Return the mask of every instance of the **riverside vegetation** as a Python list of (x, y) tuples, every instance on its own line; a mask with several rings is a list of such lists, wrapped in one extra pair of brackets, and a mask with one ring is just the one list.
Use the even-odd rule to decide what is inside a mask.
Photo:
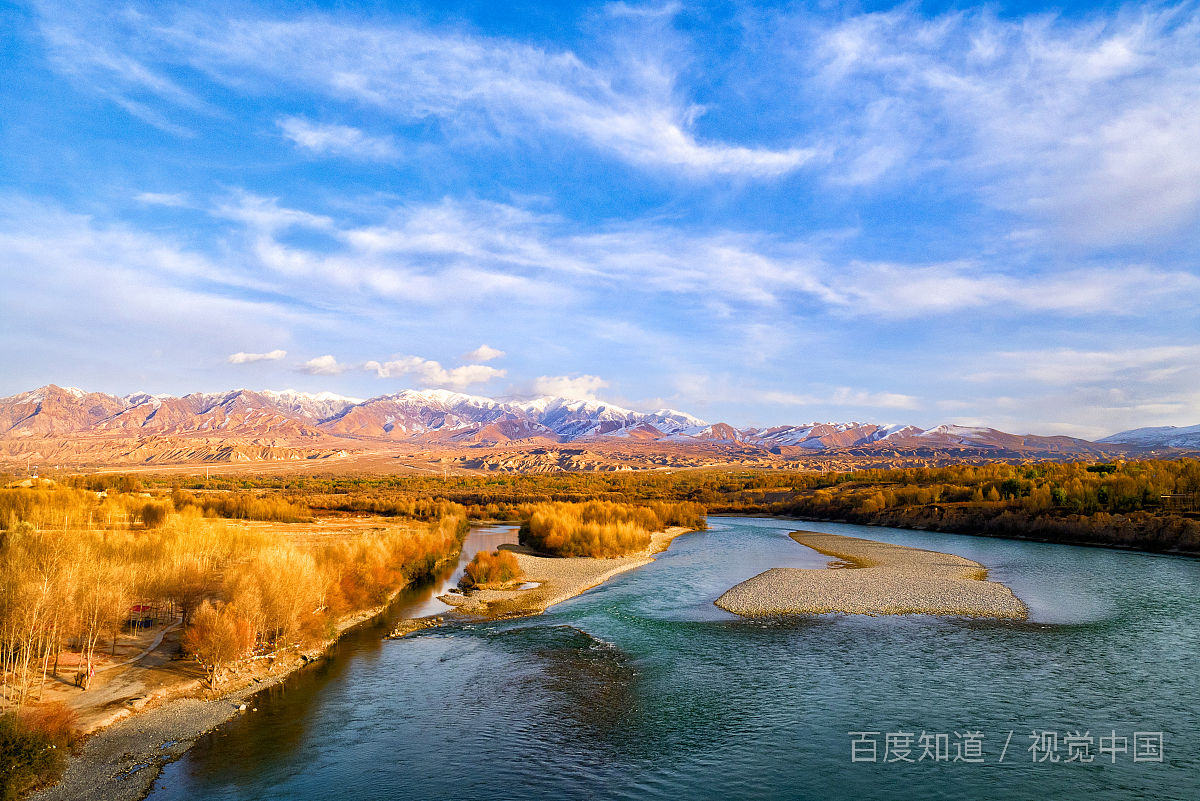
[(674, 527), (701, 529), (706, 527), (704, 506), (691, 502), (668, 503), (659, 501), (643, 506), (607, 501), (589, 501), (581, 503), (562, 502), (539, 504), (529, 508), (520, 530), (520, 542), (538, 551), (555, 556), (613, 558), (646, 551), (650, 547), (652, 533)]
[[(471, 518), (521, 522), (538, 503), (600, 501), (644, 505), (658, 501), (699, 503), (711, 513), (770, 514), (1009, 537), (1032, 537), (1051, 541), (1119, 546), (1158, 551), (1200, 552), (1200, 461), (1193, 459), (1089, 463), (990, 464), (832, 472), (696, 470), (625, 473), (579, 473), (434, 476), (350, 476), (222, 477), (190, 479), (185, 485), (199, 493), (268, 493), (281, 499), (301, 499), (314, 510), (424, 518), (438, 514), (441, 504), (460, 503)], [(173, 479), (143, 479), (165, 490)], [(77, 478), (99, 488), (100, 478)], [(105, 475), (104, 483), (122, 480)]]
[[(30, 487), (0, 489), (0, 704), (9, 710), (0, 719), (0, 747), (6, 756), (0, 798), (46, 781), (61, 766), (60, 733), (72, 730), (70, 708), (42, 702), (48, 683), (62, 685), (62, 675), (87, 690), (103, 651), (116, 653), (118, 641), (144, 622), (178, 619), (184, 628), (181, 643), (187, 655), (201, 664), (208, 684), (215, 691), (230, 668), (242, 661), (297, 650), (334, 638), (339, 619), (386, 602), (391, 593), (459, 552), (467, 527), (467, 508), (442, 498), (420, 498), (389, 505), (390, 518), (367, 515), (369, 528), (346, 528), (364, 515), (319, 506), (321, 495), (156, 486), (154, 481), (107, 476), (100, 478), (32, 482)], [(547, 552), (620, 554), (625, 548), (645, 549), (652, 531), (681, 522), (702, 527), (705, 509), (696, 504), (653, 503), (646, 507), (595, 501), (587, 504), (529, 504), (510, 507), (505, 513), (523, 516)], [(519, 579), (521, 570), (511, 552), (481, 553), (467, 569), (473, 586), (507, 586)]]
[(313, 515), (302, 503), (277, 497), (229, 496), (195, 502), (189, 493), (176, 492), (148, 498), (139, 493), (97, 492), (48, 484), (34, 488), (0, 490), (0, 704), (9, 710), (0, 717), (0, 799), (48, 779), (59, 766), (72, 712), (56, 704), (33, 706), (64, 671), (83, 689), (89, 688), (101, 650), (115, 647), (126, 631), (150, 619), (179, 619), (186, 630), (182, 641), (189, 654), (203, 665), (210, 686), (215, 689), (228, 666), (250, 656), (267, 656), (332, 639), (340, 617), (384, 603), (391, 593), (457, 553), (468, 527), (462, 507), (444, 503), (429, 521), (394, 521), (348, 536), (290, 535), (285, 524), (257, 528), (205, 515), (309, 522)]

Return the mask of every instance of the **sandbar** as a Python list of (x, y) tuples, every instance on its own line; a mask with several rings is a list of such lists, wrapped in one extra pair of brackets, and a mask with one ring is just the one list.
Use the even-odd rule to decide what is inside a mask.
[(772, 568), (734, 586), (715, 601), (716, 606), (742, 616), (842, 613), (868, 615), (920, 614), (983, 617), (1022, 620), (1028, 617), (1028, 609), (1005, 584), (987, 580), (987, 570), (982, 564), (960, 556), (839, 535), (799, 531), (789, 535), (797, 542), (838, 560), (825, 569)]

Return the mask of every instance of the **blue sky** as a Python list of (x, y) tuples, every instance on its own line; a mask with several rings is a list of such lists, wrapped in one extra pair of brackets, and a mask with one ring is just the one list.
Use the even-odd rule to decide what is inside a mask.
[(0, 265), (7, 289), (0, 297), (0, 395), (52, 382), (117, 393), (290, 387), (368, 397), (411, 387), (442, 387), (498, 397), (550, 393), (601, 398), (639, 408), (668, 406), (739, 425), (823, 420), (987, 424), (1010, 431), (1098, 436), (1138, 425), (1196, 424), (1200, 413), (1200, 8), (1196, 4), (1100, 5), (528, 3), (39, 3), (0, 5)]

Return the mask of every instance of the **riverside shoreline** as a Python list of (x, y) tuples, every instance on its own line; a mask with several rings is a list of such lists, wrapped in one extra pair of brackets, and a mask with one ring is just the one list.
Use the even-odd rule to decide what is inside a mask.
[(789, 535), (797, 542), (838, 560), (823, 570), (772, 568), (732, 587), (714, 602), (718, 607), (743, 616), (840, 613), (870, 615), (919, 614), (965, 616), (1023, 620), (1029, 615), (1026, 607), (1007, 586), (987, 579), (987, 569), (979, 563), (959, 556), (845, 536), (797, 530)]
[(928, 532), (1060, 545), (1065, 545), (1142, 553), (1166, 555), (1200, 559), (1200, 549), (1165, 547), (1155, 542), (1123, 542), (1081, 538), (1077, 536), (1058, 537), (1035, 531), (996, 530), (977, 523), (948, 524), (938, 521), (913, 521), (891, 516), (881, 519), (866, 519), (851, 515), (836, 517), (783, 514), (769, 511), (740, 510), (710, 512), (709, 517), (755, 518), (760, 517), (795, 521), (799, 523), (838, 523), (869, 527), (893, 528), (910, 531)]
[[(517, 617), (539, 614), (554, 605), (573, 598), (619, 574), (655, 561), (653, 556), (666, 550), (675, 538), (695, 530), (684, 527), (673, 527), (652, 534), (650, 544), (644, 553), (616, 558), (566, 557), (546, 557), (519, 546), (501, 546), (515, 554), (523, 575), (523, 581), (538, 585), (525, 589), (501, 590), (488, 589), (478, 590), (465, 595), (450, 593), (438, 596), (439, 600), (453, 607), (458, 615), (477, 617)], [(405, 633), (402, 627), (397, 633)]]
[(374, 621), (384, 613), (404, 588), (400, 587), (391, 593), (384, 604), (349, 615), (338, 621), (334, 637), (311, 648), (276, 659), (269, 673), (257, 670), (236, 676), (211, 698), (165, 694), (88, 736), (79, 752), (70, 756), (64, 774), (58, 783), (27, 796), (25, 801), (139, 801), (147, 795), (164, 766), (183, 755), (199, 738), (240, 714), (253, 714), (254, 698), (260, 692), (281, 683), (298, 671), (319, 661), (349, 632)]

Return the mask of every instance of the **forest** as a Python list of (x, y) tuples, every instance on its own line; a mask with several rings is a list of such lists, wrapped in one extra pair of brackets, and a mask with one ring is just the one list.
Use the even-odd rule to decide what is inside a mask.
[(75, 681), (86, 688), (101, 641), (114, 648), (134, 616), (178, 616), (190, 630), (187, 642), (208, 668), (214, 686), (225, 663), (252, 651), (273, 651), (327, 638), (337, 617), (353, 611), (378, 605), (394, 590), (457, 553), (467, 529), (464, 510), (449, 503), (430, 521), (398, 521), (347, 537), (295, 537), (276, 527), (252, 528), (208, 515), (311, 519), (308, 508), (278, 496), (250, 499), (232, 496), (223, 503), (191, 503), (186, 496), (143, 497), (141, 493), (107, 492), (104, 497), (83, 488), (0, 489), (0, 666), (5, 702), (18, 708), (37, 695), (48, 679), (59, 676), (63, 652), (72, 651)]

